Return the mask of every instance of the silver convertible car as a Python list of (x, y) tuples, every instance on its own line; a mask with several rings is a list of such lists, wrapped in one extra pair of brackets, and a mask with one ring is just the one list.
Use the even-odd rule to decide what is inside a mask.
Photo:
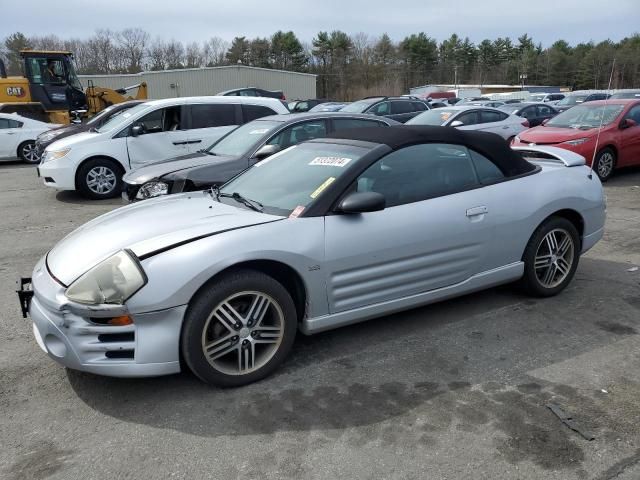
[(601, 185), (578, 154), (551, 147), (531, 147), (515, 152), (497, 135), (438, 127), (397, 127), (357, 129), (296, 145), (269, 157), (217, 189), (167, 196), (120, 208), (90, 221), (59, 242), (37, 263), (31, 279), (22, 279), (23, 289), (19, 292), (24, 310), (31, 315), (36, 342), (56, 361), (68, 367), (97, 374), (126, 377), (173, 374), (185, 366), (206, 382), (224, 386), (237, 386), (261, 379), (277, 368), (291, 350), (297, 331), (311, 334), (517, 280), (534, 296), (553, 296), (565, 288), (574, 276), (580, 256), (602, 237), (606, 211)]

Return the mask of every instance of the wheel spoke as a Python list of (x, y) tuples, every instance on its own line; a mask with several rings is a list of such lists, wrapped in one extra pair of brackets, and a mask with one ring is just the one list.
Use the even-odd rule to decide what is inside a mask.
[(246, 317), (246, 323), (251, 326), (256, 325), (256, 326), (260, 325), (271, 303), (267, 297), (263, 295), (255, 295), (252, 303), (248, 313)]
[(556, 272), (556, 268), (555, 265), (551, 264), (545, 273), (542, 282), (546, 287), (550, 286), (551, 282), (552, 282)]
[(557, 269), (561, 274), (563, 278), (569, 273), (570, 269), (570, 264), (563, 258), (558, 258), (556, 265)]
[(222, 338), (217, 339), (204, 346), (205, 353), (210, 356), (214, 355), (224, 349), (228, 348), (229, 344), (233, 344), (232, 340), (234, 336), (233, 334), (229, 334)]
[(535, 262), (535, 268), (536, 270), (548, 267), (551, 263), (552, 254), (547, 254), (547, 255), (543, 255), (536, 257)]
[(572, 244), (571, 238), (567, 235), (565, 236), (564, 236), (562, 240), (558, 246), (558, 256), (564, 256), (567, 252)]
[(214, 313), (217, 319), (231, 331), (240, 328), (244, 324), (244, 320), (237, 310), (227, 302), (223, 302)]

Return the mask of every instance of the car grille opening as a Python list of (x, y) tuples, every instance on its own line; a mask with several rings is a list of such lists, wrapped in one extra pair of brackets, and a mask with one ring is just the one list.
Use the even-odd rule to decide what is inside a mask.
[(98, 335), (98, 341), (107, 343), (112, 342), (131, 342), (135, 341), (135, 332), (125, 332), (123, 333), (107, 333)]
[(105, 352), (105, 356), (110, 359), (134, 359), (134, 350), (118, 350), (116, 351), (109, 351)]

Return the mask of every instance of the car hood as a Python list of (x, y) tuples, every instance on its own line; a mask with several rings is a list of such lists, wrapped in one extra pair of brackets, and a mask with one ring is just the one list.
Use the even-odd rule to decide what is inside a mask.
[(587, 130), (583, 130), (571, 128), (563, 128), (544, 126), (538, 126), (525, 131), (519, 134), (520, 142), (542, 144), (553, 144), (581, 138), (589, 137), (597, 132), (597, 128)]
[(49, 133), (52, 133), (56, 135), (49, 141), (52, 142), (83, 131), (87, 131), (91, 128), (85, 124), (72, 124), (68, 125), (64, 125), (54, 128), (48, 130), (42, 133), (39, 138)]
[(123, 178), (126, 183), (135, 185), (142, 184), (150, 180), (160, 178), (167, 174), (190, 168), (213, 164), (218, 159), (223, 159), (227, 160), (231, 157), (213, 156), (201, 153), (193, 153), (149, 164), (127, 173)]
[(98, 217), (75, 230), (57, 244), (47, 255), (47, 266), (52, 275), (65, 285), (69, 285), (76, 279), (94, 266), (122, 249), (129, 249), (138, 257), (154, 254), (191, 240), (223, 232), (284, 219), (282, 217), (265, 214), (217, 202), (205, 191), (185, 194), (171, 195), (125, 206)]
[(104, 135), (96, 132), (88, 132), (81, 132), (55, 141), (46, 148), (49, 150), (58, 150), (75, 146), (75, 145), (87, 143), (91, 142), (98, 138), (102, 137)]

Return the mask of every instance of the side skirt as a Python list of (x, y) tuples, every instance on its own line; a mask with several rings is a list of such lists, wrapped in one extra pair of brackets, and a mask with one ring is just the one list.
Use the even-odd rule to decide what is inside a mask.
[(398, 312), (459, 296), (517, 280), (524, 275), (524, 262), (516, 262), (511, 264), (477, 274), (460, 283), (427, 292), (346, 311), (317, 317), (304, 319), (301, 326), (301, 332), (308, 335)]

